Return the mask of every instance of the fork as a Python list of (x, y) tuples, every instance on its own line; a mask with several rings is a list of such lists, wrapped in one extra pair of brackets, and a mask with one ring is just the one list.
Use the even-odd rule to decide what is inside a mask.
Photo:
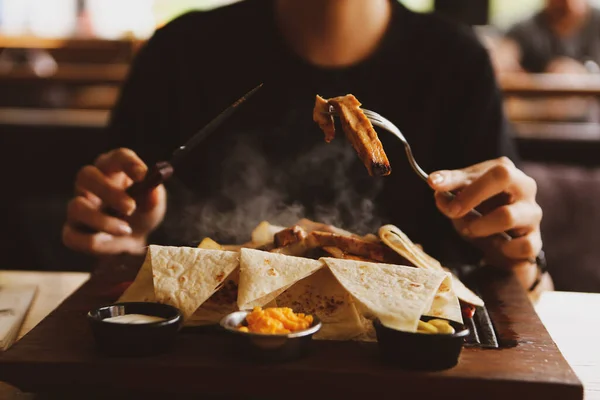
[[(412, 152), (410, 145), (398, 127), (386, 118), (373, 111), (361, 108), (363, 112), (373, 125), (379, 127), (388, 131), (398, 138), (403, 144), (410, 164), (412, 168), (423, 181), (428, 182), (429, 175), (419, 166)], [(479, 218), (483, 216), (478, 210), (473, 209), (469, 211), (468, 215)], [(443, 193), (449, 200), (453, 200), (457, 196), (453, 193), (448, 191)], [(498, 234), (504, 239), (508, 241), (512, 240), (512, 236), (505, 232)], [(334, 108), (330, 105), (329, 112), (331, 114), (336, 115)]]

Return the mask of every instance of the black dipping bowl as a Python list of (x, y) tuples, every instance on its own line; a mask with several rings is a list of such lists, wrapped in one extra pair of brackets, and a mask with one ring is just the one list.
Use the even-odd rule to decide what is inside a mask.
[[(165, 304), (153, 303), (133, 302), (129, 303), (119, 303), (103, 307), (90, 311), (87, 315), (98, 349), (107, 354), (115, 356), (145, 356), (165, 352), (171, 348), (183, 321), (182, 313), (176, 308)], [(128, 324), (109, 322), (105, 322), (104, 319), (127, 314), (140, 314), (165, 318), (165, 321), (140, 324)]]
[[(374, 321), (379, 350), (382, 360), (387, 363), (404, 369), (436, 371), (452, 368), (457, 364), (463, 346), (464, 340), (469, 334), (469, 329), (457, 322), (446, 320), (455, 330), (455, 334), (429, 334), (405, 332), (384, 327), (378, 319)], [(443, 318), (423, 317), (420, 319), (426, 322), (432, 319), (441, 319)]]
[(233, 344), (232, 349), (240, 356), (263, 362), (281, 362), (297, 359), (305, 355), (309, 352), (312, 341), (312, 336), (321, 329), (322, 324), (318, 318), (313, 315), (313, 323), (308, 329), (301, 331), (288, 334), (263, 334), (248, 332), (243, 332), (238, 330), (239, 326), (245, 324), (246, 316), (251, 312), (247, 311), (239, 311), (230, 314), (223, 318), (220, 323), (221, 327), (230, 333), (230, 338)]

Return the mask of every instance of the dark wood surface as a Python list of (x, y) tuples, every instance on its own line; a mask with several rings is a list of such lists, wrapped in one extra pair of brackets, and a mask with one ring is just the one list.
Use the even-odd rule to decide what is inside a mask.
[(409, 372), (387, 367), (379, 362), (376, 344), (351, 342), (315, 342), (313, 352), (305, 358), (294, 362), (272, 365), (259, 364), (237, 358), (228, 351), (228, 337), (215, 333), (181, 332), (174, 351), (164, 355), (146, 358), (109, 358), (97, 353), (85, 316), (88, 310), (115, 300), (121, 294), (114, 288), (121, 282), (132, 279), (141, 262), (139, 258), (114, 259), (98, 269), (93, 278), (12, 348), (0, 356), (0, 379), (28, 392), (57, 392), (113, 394), (140, 390), (146, 392), (216, 393), (229, 398), (237, 395), (281, 398), (283, 393), (290, 398), (300, 398), (316, 392), (355, 399), (359, 394), (374, 396), (416, 395), (424, 399), (531, 399), (535, 398), (572, 400), (584, 398), (582, 385), (562, 356), (537, 316), (526, 295), (512, 275), (483, 275), (478, 278), (479, 286), (504, 348), (500, 350), (464, 348), (458, 367), (445, 371), (425, 373)]

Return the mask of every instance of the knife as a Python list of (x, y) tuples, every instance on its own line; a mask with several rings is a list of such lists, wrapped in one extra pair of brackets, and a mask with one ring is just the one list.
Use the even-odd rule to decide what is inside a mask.
[[(172, 153), (172, 158), (168, 161), (161, 161), (150, 167), (144, 179), (131, 185), (125, 192), (135, 200), (146, 194), (170, 178), (173, 174), (175, 169), (195, 147), (201, 143), (225, 121), (245, 102), (263, 86), (262, 83), (251, 90), (222, 112), (216, 117), (192, 136), (184, 145), (179, 147)], [(122, 218), (125, 217), (120, 213), (110, 208), (105, 211), (109, 215)], [(91, 229), (82, 227), (82, 229), (89, 232)]]
[(239, 106), (247, 100), (263, 86), (262, 83), (244, 95), (191, 137), (184, 145), (178, 148), (173, 152), (170, 161), (162, 161), (157, 163), (151, 167), (143, 180), (134, 184), (127, 189), (126, 193), (134, 199), (150, 191), (171, 177), (174, 172), (175, 167), (197, 146), (201, 143), (237, 110)]

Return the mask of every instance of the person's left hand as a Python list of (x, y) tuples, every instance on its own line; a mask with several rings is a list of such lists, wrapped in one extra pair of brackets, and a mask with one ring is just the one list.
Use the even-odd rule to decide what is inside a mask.
[[(429, 178), (429, 184), (435, 191), (436, 204), (440, 211), (452, 220), (457, 231), (465, 238), (481, 248), (488, 263), (498, 267), (521, 268), (531, 269), (532, 263), (539, 253), (542, 247), (540, 224), (542, 217), (542, 210), (536, 202), (537, 183), (520, 170), (505, 156), (458, 170), (446, 170), (432, 173)], [(476, 208), (484, 215), (479, 218), (468, 215), (469, 211)], [(506, 232), (515, 238), (508, 241), (496, 234)], [(443, 194), (448, 191), (456, 193), (455, 199), (451, 200)]]

